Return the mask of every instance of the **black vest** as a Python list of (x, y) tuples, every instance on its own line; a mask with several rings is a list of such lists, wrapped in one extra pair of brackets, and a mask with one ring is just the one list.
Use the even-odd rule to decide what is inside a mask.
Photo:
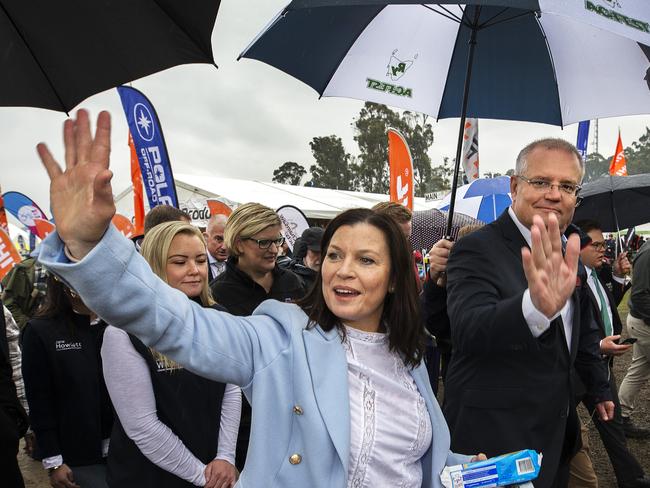
[[(137, 337), (129, 336), (137, 352), (144, 357), (149, 368), (155, 397), (158, 418), (174, 432), (191, 452), (206, 465), (214, 459), (217, 453), (222, 401), (226, 384), (209, 380), (183, 369), (165, 370), (162, 365), (158, 365), (149, 349)], [(141, 452), (133, 441), (127, 436), (116, 414), (115, 421), (110, 443), (107, 477), (108, 485), (115, 488), (173, 488), (178, 487), (189, 488), (195, 486), (166, 471), (149, 461)]]

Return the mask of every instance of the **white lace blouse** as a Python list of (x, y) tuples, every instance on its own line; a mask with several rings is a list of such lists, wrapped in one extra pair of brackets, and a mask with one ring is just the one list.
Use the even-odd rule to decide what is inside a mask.
[(398, 354), (389, 351), (387, 334), (369, 333), (346, 327), (344, 346), (347, 355), (351, 421), (351, 439), (348, 478), (348, 488), (394, 487), (399, 488), (420, 488), (422, 484), (421, 458), (432, 443), (432, 426), (425, 402), (407, 368)]

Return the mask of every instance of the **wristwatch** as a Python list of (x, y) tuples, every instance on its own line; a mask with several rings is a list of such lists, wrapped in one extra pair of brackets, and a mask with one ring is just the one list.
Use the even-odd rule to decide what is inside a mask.
[(58, 465), (58, 466), (51, 467), (47, 469), (48, 473), (48, 476), (51, 476), (55, 471), (59, 469), (62, 465)]

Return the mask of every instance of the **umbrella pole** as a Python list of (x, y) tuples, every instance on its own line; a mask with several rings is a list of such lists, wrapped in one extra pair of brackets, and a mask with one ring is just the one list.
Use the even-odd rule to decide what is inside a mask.
[(478, 29), (478, 21), (480, 14), (480, 6), (474, 6), (474, 19), (471, 28), (471, 32), (469, 42), (469, 48), (467, 60), (466, 76), (464, 82), (464, 88), (460, 123), (455, 162), (451, 186), (451, 196), (446, 229), (445, 238), (450, 238), (454, 211), (458, 177), (460, 166), (461, 156), (467, 109), (472, 67)]

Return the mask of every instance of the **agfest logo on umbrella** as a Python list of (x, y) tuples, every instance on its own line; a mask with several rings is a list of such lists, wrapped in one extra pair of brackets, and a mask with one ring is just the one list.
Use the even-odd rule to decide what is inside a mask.
[[(390, 57), (387, 66), (386, 77), (395, 82), (404, 76), (418, 58), (418, 54), (414, 54), (413, 59), (401, 60), (397, 55), (399, 49), (394, 49)], [(412, 98), (413, 90), (396, 84), (381, 81), (370, 78), (366, 78), (367, 88), (385, 92), (400, 96)]]
[(641, 20), (635, 19), (622, 13), (616, 11), (615, 9), (622, 9), (621, 0), (603, 0), (610, 8), (597, 4), (590, 0), (585, 0), (585, 9), (588, 11), (593, 12), (608, 19), (615, 21), (646, 33), (650, 33), (650, 24)]

